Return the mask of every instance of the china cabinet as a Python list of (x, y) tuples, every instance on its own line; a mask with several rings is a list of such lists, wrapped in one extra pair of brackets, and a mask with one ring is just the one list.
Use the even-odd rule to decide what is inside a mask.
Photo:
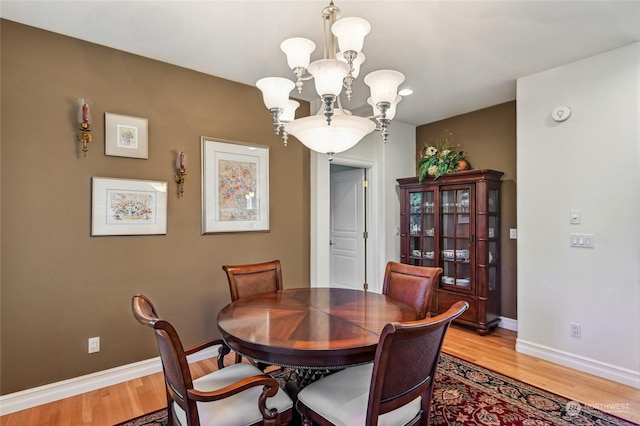
[(498, 325), (500, 313), (500, 194), (502, 172), (484, 169), (458, 172), (445, 175), (437, 179), (427, 177), (420, 183), (416, 177), (397, 179), (400, 186), (401, 242), (401, 262), (420, 266), (441, 267), (444, 272), (435, 289), (431, 307), (431, 315), (442, 313), (458, 300), (468, 301), (470, 307), (456, 322), (473, 327), (483, 336)]

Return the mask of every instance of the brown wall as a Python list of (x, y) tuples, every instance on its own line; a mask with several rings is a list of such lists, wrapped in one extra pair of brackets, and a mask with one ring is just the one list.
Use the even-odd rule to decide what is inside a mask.
[[(131, 295), (140, 292), (150, 296), (163, 316), (174, 322), (186, 345), (218, 335), (215, 318), (218, 310), (230, 301), (222, 264), (263, 261), (278, 258), (282, 260), (285, 287), (306, 286), (309, 282), (309, 152), (295, 142), (284, 148), (273, 130), (259, 91), (255, 88), (3, 20), (1, 24), (1, 207), (1, 394), (5, 394), (157, 356), (153, 334), (134, 320), (130, 310)], [(206, 235), (200, 233), (200, 136), (270, 145), (270, 232)], [(92, 176), (161, 180), (169, 182), (167, 235), (90, 237), (90, 193)], [(105, 111), (149, 119), (149, 160), (104, 156), (104, 115)], [(76, 137), (77, 130), (75, 98), (89, 98), (93, 104), (93, 137), (87, 158), (83, 158)], [(178, 198), (174, 181), (174, 149), (185, 148), (190, 156), (183, 199)], [(102, 352), (87, 355), (87, 338), (101, 336)]]
[(516, 228), (516, 105), (514, 101), (421, 126), (416, 128), (416, 158), (420, 159), (420, 151), (424, 145), (442, 141), (446, 129), (452, 132), (454, 137), (453, 146), (459, 146), (467, 155), (474, 169), (492, 169), (504, 172), (502, 188), (502, 218), (501, 235), (502, 265), (501, 282), (502, 286), (501, 301), (501, 315), (508, 318), (517, 319), (516, 240), (509, 239), (509, 228)]

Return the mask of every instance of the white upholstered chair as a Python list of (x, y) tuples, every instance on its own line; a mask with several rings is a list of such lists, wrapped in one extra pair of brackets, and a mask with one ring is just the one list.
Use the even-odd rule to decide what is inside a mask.
[(298, 394), (297, 408), (303, 419), (303, 426), (310, 426), (314, 423), (324, 425), (358, 426), (428, 424), (435, 374), (442, 343), (449, 324), (469, 307), (467, 302), (459, 301), (440, 316), (409, 322), (388, 323), (382, 331), (373, 363), (351, 367), (323, 378), (303, 388)]
[[(214, 424), (237, 425), (274, 425), (287, 424), (292, 418), (292, 400), (280, 389), (276, 380), (264, 374), (256, 367), (246, 363), (235, 364), (219, 369), (193, 381), (187, 360), (185, 356), (209, 346), (221, 344), (222, 340), (212, 340), (185, 350), (173, 326), (168, 322), (160, 319), (151, 301), (143, 295), (135, 295), (132, 300), (132, 309), (134, 316), (140, 323), (153, 329), (155, 334), (163, 367), (168, 405), (168, 417), (169, 425), (197, 426)], [(223, 351), (228, 352), (228, 348), (224, 347)]]

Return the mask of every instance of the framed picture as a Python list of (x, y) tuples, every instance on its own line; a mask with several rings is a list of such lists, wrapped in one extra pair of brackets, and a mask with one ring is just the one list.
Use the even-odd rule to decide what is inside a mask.
[(142, 180), (96, 177), (92, 177), (92, 225), (91, 236), (112, 235), (142, 235), (167, 234), (167, 182)]
[(269, 231), (269, 147), (225, 141), (202, 137), (202, 233), (242, 232), (247, 231)]
[(115, 156), (148, 159), (148, 120), (143, 118), (133, 117), (110, 113), (105, 113), (105, 154), (109, 156)]

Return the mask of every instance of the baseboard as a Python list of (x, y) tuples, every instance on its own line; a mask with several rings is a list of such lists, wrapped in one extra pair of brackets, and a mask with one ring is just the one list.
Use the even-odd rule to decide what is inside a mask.
[(640, 389), (640, 371), (635, 371), (570, 353), (523, 340), (517, 339), (515, 348), (517, 352), (529, 355), (600, 377)]
[[(0, 396), (0, 415), (4, 415), (19, 411), (102, 388), (163, 371), (159, 356), (151, 359), (141, 361), (58, 382), (5, 395)], [(218, 346), (213, 346), (188, 357), (189, 363), (218, 356)]]
[(500, 321), (498, 325), (498, 327), (503, 328), (514, 331), (518, 331), (517, 324), (517, 320), (505, 317), (500, 317)]

